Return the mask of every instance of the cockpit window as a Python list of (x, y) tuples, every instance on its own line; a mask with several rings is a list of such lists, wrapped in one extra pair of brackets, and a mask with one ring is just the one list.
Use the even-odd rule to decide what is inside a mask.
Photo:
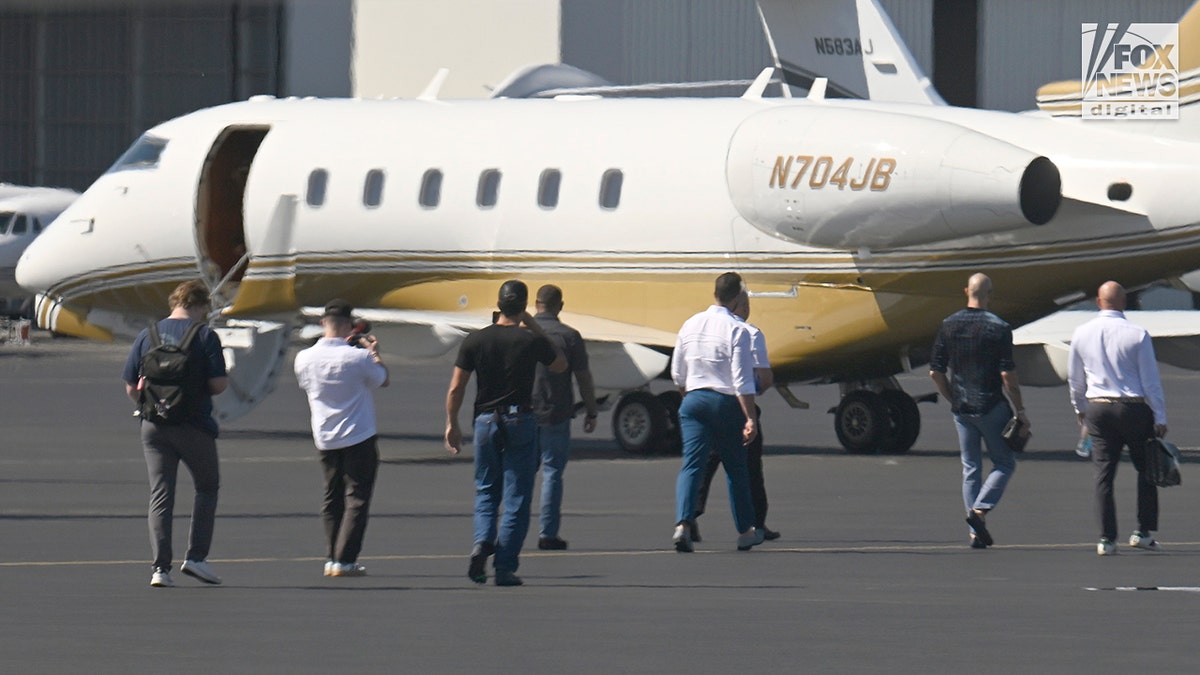
[(0, 235), (4, 235), (8, 233), (9, 224), (14, 214), (10, 212), (0, 212)]
[(16, 214), (16, 217), (13, 219), (11, 233), (15, 235), (21, 235), (26, 234), (28, 228), (27, 217), (23, 214)]
[(127, 170), (155, 168), (158, 164), (160, 156), (168, 140), (148, 135), (143, 135), (110, 167), (106, 173), (112, 173)]

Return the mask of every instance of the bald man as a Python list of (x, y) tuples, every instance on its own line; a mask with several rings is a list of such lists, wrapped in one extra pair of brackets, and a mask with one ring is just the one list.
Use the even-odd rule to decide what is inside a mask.
[[(1012, 330), (1007, 323), (988, 310), (992, 291), (992, 281), (986, 274), (978, 273), (971, 276), (965, 289), (967, 307), (945, 318), (933, 346), (930, 375), (942, 396), (950, 402), (959, 440), (963, 474), (962, 489), (971, 548), (983, 548), (993, 545), (993, 539), (986, 525), (987, 514), (997, 506), (1016, 467), (1015, 455), (1002, 436), (1003, 429), (1014, 413), (1024, 424), (1029, 425), (1023, 406), (1013, 356)], [(982, 443), (986, 445), (993, 468), (983, 481)]]
[(1097, 554), (1104, 556), (1116, 554), (1117, 526), (1113, 484), (1123, 448), (1128, 445), (1133, 464), (1138, 473), (1137, 492), (1137, 515), (1139, 528), (1130, 537), (1129, 546), (1152, 551), (1159, 549), (1153, 533), (1158, 529), (1158, 502), (1157, 487), (1144, 472), (1147, 442), (1152, 437), (1163, 437), (1167, 431), (1165, 400), (1151, 338), (1149, 332), (1125, 319), (1126, 291), (1118, 282), (1108, 281), (1100, 286), (1097, 297), (1099, 316), (1076, 329), (1071, 342), (1068, 375), (1072, 405), (1081, 424), (1085, 425), (1092, 440), (1091, 456), (1095, 470), (1095, 511), (1101, 528)]

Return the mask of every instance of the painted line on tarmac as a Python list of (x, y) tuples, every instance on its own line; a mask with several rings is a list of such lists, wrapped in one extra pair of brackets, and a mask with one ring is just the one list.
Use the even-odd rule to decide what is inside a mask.
[(1153, 591), (1172, 591), (1177, 592), (1200, 593), (1200, 587), (1194, 586), (1150, 586), (1144, 587), (1122, 586), (1116, 587), (1085, 587), (1084, 590), (1089, 591), (1116, 591), (1120, 592)]
[[(908, 553), (960, 551), (974, 555), (966, 544), (929, 545), (890, 545), (780, 548), (772, 547), (758, 547), (760, 554), (804, 553), (809, 554), (834, 553)], [(523, 557), (531, 558), (565, 556), (576, 557), (622, 557), (668, 555), (680, 555), (675, 549), (663, 549), (608, 551), (558, 551), (552, 552), (530, 551), (522, 552)], [(146, 564), (146, 560), (77, 560), (73, 561), (42, 561), (0, 562), (0, 568), (39, 567), (66, 567), (70, 566)], [(324, 562), (323, 556), (293, 557), (213, 558), (208, 562), (223, 564), (299, 563)], [(409, 554), (360, 556), (360, 560), (369, 561), (441, 560), (455, 560), (467, 557), (466, 553), (448, 554)], [(1069, 550), (1091, 548), (1093, 543), (1081, 543), (996, 545), (989, 548), (1008, 550)], [(1194, 587), (1113, 587), (1109, 588), (1089, 588), (1086, 590), (1180, 590)], [(732, 554), (733, 548), (726, 549), (696, 550), (695, 554)], [(1200, 547), (1200, 542), (1173, 542), (1174, 547)], [(1167, 550), (1140, 554), (1150, 557), (1169, 554)]]

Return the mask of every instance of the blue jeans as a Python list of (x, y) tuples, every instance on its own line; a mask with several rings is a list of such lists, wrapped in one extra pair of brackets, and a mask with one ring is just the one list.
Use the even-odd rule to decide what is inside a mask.
[[(959, 438), (963, 475), (963, 498), (966, 509), (991, 510), (999, 503), (1007, 483), (1015, 471), (1016, 465), (1015, 455), (1000, 434), (1013, 414), (1007, 402), (1001, 402), (983, 415), (954, 414), (954, 419)], [(982, 443), (986, 443), (988, 452), (993, 468), (981, 486), (982, 466)]]
[[(475, 463), (475, 484), (474, 543), (492, 542), (496, 545), (494, 565), (496, 570), (515, 572), (519, 567), (518, 557), (528, 530), (531, 498), (537, 466), (537, 419), (530, 413), (500, 414), (489, 413), (476, 417), (474, 427)], [(503, 504), (503, 514), (498, 513)]]
[(563, 490), (563, 475), (569, 454), (571, 419), (556, 424), (540, 425), (538, 429), (538, 442), (542, 465), (542, 486), (540, 512), (540, 538), (554, 538), (558, 536), (561, 518), (561, 506)]
[(677, 523), (692, 521), (709, 453), (715, 448), (726, 470), (732, 513), (738, 532), (744, 532), (755, 525), (755, 514), (751, 498), (747, 465), (747, 452), (742, 440), (745, 417), (736, 397), (707, 390), (692, 390), (685, 396), (679, 411), (680, 424), (683, 443), (683, 460), (676, 487), (677, 511)]

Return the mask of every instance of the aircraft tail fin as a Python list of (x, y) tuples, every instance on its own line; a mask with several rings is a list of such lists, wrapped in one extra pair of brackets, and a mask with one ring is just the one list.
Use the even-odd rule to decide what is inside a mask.
[(876, 0), (758, 0), (757, 4), (768, 42), (777, 66), (782, 70), (788, 83), (806, 88), (818, 77), (828, 77), (828, 91), (831, 96), (887, 101), (945, 105), (944, 101), (921, 70), (891, 21)]
[[(1178, 47), (1167, 52), (1168, 58), (1173, 58), (1179, 74), (1177, 85), (1179, 96), (1178, 104), (1179, 120), (1165, 119), (1156, 123), (1125, 123), (1122, 130), (1192, 140), (1200, 139), (1200, 52), (1200, 0), (1196, 1), (1178, 21)], [(1084, 101), (1085, 85), (1083, 80), (1049, 82), (1038, 89), (1036, 99), (1038, 108), (1054, 117), (1083, 117), (1084, 106), (1095, 102)], [(1102, 24), (1098, 24), (1097, 31), (1104, 31), (1103, 37), (1097, 37), (1098, 49), (1112, 52), (1112, 46), (1128, 28), (1128, 24)], [(1131, 78), (1117, 80), (1132, 96), (1144, 90), (1146, 86)], [(1100, 52), (1100, 59), (1109, 58), (1105, 52)], [(1125, 122), (1117, 117), (1110, 122)]]

